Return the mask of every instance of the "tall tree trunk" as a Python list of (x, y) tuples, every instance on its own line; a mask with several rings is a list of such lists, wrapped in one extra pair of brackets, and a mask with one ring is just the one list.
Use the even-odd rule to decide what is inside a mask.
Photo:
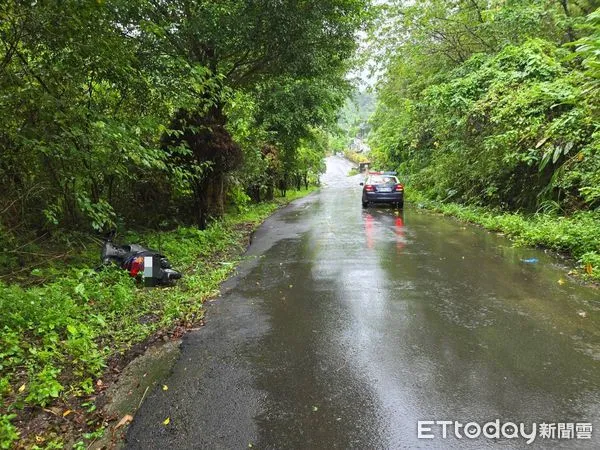
[(184, 135), (173, 139), (168, 137), (164, 141), (166, 146), (178, 144), (185, 140), (192, 154), (188, 157), (182, 157), (180, 162), (182, 166), (204, 164), (209, 163), (210, 167), (203, 175), (201, 180), (194, 184), (194, 214), (197, 225), (201, 228), (205, 228), (209, 220), (222, 217), (224, 213), (225, 195), (225, 175), (240, 165), (242, 158), (241, 148), (233, 140), (226, 128), (227, 119), (223, 112), (222, 105), (216, 105), (208, 111), (179, 110), (171, 125), (173, 129), (181, 130)]
[[(568, 42), (572, 42), (576, 40), (575, 35), (573, 27), (570, 22), (571, 15), (569, 10), (568, 1), (569, 0), (560, 0), (561, 5), (565, 14), (569, 21), (569, 25), (568, 25), (566, 30), (567, 34)], [(575, 48), (573, 46), (572, 51), (575, 51)]]
[(201, 229), (205, 229), (207, 224), (206, 203), (206, 191), (205, 184), (204, 180), (194, 183), (194, 199), (193, 203), (194, 209), (194, 221), (197, 226)]
[(268, 201), (272, 201), (274, 198), (274, 190), (275, 190), (273, 181), (272, 181), (267, 185), (267, 189), (265, 195), (265, 200)]
[(260, 203), (261, 199), (261, 193), (260, 186), (255, 184), (249, 186), (246, 191), (247, 195), (251, 198), (252, 202), (256, 203)]
[(224, 197), (225, 193), (224, 186), (224, 180), (225, 176), (222, 172), (218, 171), (213, 173), (211, 184), (211, 190), (210, 194), (211, 198), (209, 209), (209, 214), (211, 218), (216, 219), (221, 218), (224, 214)]

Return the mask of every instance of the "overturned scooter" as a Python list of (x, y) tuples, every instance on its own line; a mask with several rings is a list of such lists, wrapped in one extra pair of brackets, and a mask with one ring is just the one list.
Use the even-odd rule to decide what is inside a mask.
[(141, 275), (145, 286), (170, 285), (182, 277), (182, 273), (173, 270), (170, 263), (165, 256), (156, 251), (144, 247), (136, 244), (131, 244), (119, 246), (114, 244), (109, 237), (104, 243), (102, 250), (101, 257), (103, 264), (115, 264), (128, 271), (131, 276), (135, 278)]

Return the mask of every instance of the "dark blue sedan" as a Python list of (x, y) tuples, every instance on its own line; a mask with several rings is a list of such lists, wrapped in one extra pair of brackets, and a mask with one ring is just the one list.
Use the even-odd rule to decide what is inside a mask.
[(362, 197), (362, 204), (363, 208), (367, 208), (372, 203), (389, 203), (399, 208), (403, 208), (404, 202), (404, 186), (398, 182), (396, 176), (388, 172), (369, 172), (369, 173), (364, 183), (359, 183), (363, 186)]

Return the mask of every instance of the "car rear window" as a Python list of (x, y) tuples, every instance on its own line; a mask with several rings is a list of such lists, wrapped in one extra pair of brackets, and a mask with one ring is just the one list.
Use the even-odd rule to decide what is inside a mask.
[(369, 179), (369, 184), (397, 184), (398, 182), (397, 178), (395, 176), (381, 175), (372, 175)]

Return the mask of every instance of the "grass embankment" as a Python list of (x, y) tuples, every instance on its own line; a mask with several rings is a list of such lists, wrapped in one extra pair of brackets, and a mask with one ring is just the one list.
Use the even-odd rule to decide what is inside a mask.
[(87, 448), (85, 439), (92, 440), (102, 433), (102, 418), (94, 414), (94, 397), (106, 386), (100, 381), (110, 359), (125, 354), (134, 344), (142, 342), (154, 335), (197, 323), (203, 316), (203, 301), (217, 294), (220, 283), (228, 277), (246, 248), (251, 232), (277, 208), (307, 194), (314, 189), (303, 191), (290, 191), (286, 198), (253, 206), (244, 212), (228, 216), (204, 230), (186, 227), (167, 232), (129, 233), (118, 241), (141, 243), (160, 250), (184, 276), (173, 288), (145, 289), (138, 287), (128, 274), (116, 267), (98, 272), (92, 268), (98, 265), (99, 248), (81, 250), (81, 255), (89, 255), (88, 264), (77, 267), (55, 266), (31, 271), (29, 278), (45, 280), (41, 285), (6, 284), (0, 281), (0, 401), (0, 448), (9, 448), (17, 443), (19, 447), (62, 448), (62, 435), (78, 432), (82, 439), (75, 447)]
[(408, 201), (449, 216), (480, 225), (491, 231), (501, 232), (513, 240), (519, 245), (526, 245), (547, 248), (570, 256), (577, 261), (582, 277), (589, 280), (600, 281), (600, 211), (584, 211), (575, 213), (567, 217), (548, 213), (540, 213), (529, 215), (492, 210), (488, 208), (451, 203), (432, 201), (420, 193), (408, 188), (406, 192)]

